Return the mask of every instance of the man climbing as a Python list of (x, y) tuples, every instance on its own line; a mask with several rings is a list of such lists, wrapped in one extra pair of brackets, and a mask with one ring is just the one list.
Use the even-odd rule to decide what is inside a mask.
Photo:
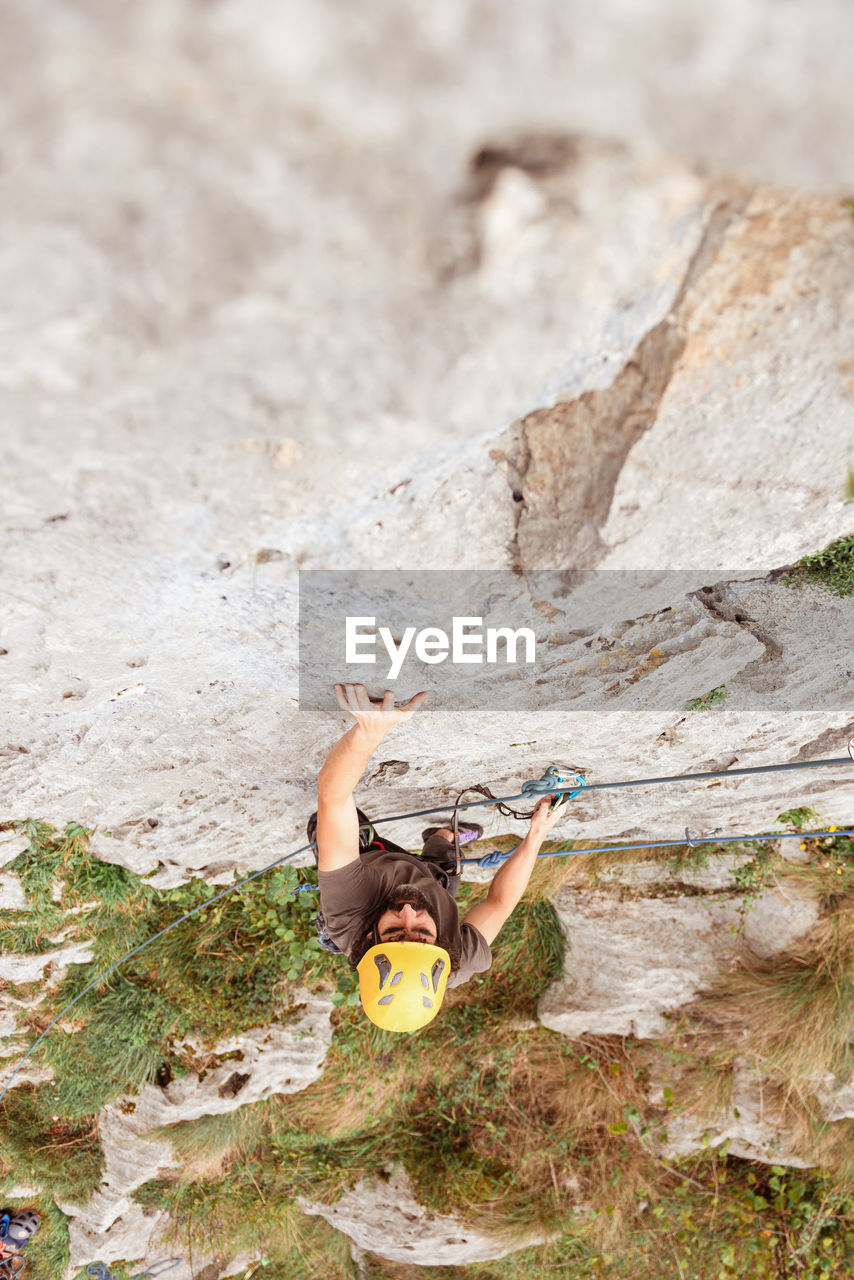
[[(392, 727), (411, 718), (428, 694), (421, 692), (397, 707), (393, 693), (387, 690), (382, 701), (371, 701), (363, 685), (335, 685), (337, 703), (357, 720), (331, 750), (318, 776), (318, 809), (309, 823), (309, 839), (316, 839), (322, 916), (327, 934), (358, 970), (362, 1007), (376, 1025), (393, 1031), (414, 1031), (430, 1022), (439, 1010), (447, 986), (459, 985), (492, 965), (491, 945), (526, 889), (544, 837), (566, 813), (566, 802), (550, 812), (551, 796), (544, 796), (535, 806), (527, 836), (494, 876), (485, 900), (473, 906), (461, 922), (455, 898), (460, 882), (451, 827), (427, 828), (420, 857), (376, 835), (367, 818), (356, 807), (352, 793), (369, 760)], [(461, 844), (483, 833), (478, 825), (459, 823)]]

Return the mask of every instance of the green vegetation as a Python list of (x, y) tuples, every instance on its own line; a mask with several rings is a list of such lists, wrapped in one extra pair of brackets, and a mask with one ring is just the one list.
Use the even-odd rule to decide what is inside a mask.
[(815, 584), (823, 587), (834, 595), (843, 596), (854, 594), (854, 534), (835, 540), (819, 552), (802, 557), (783, 578), (789, 588), (802, 588), (805, 583)]
[[(668, 1280), (842, 1280), (854, 1266), (854, 1123), (829, 1124), (817, 1113), (808, 1086), (817, 1073), (854, 1071), (849, 1035), (854, 1018), (854, 840), (803, 835), (804, 865), (783, 863), (766, 842), (747, 843), (755, 856), (734, 874), (733, 890), (746, 911), (772, 876), (812, 885), (826, 914), (799, 949), (761, 962), (744, 954), (718, 985), (672, 1019), (672, 1032), (655, 1042), (608, 1035), (569, 1040), (536, 1023), (537, 1000), (562, 971), (567, 943), (548, 895), (565, 879), (588, 883), (600, 856), (546, 860), (495, 945), (492, 970), (449, 992), (441, 1018), (409, 1038), (381, 1032), (355, 1009), (356, 976), (347, 964), (317, 949), (312, 894), (291, 895), (297, 872), (279, 869), (213, 903), (216, 890), (196, 880), (166, 892), (91, 856), (88, 831), (71, 825), (61, 834), (40, 822), (21, 827), (27, 845), (15, 863), (33, 910), (0, 917), (0, 945), (19, 945), (28, 937), (91, 940), (96, 958), (72, 967), (56, 992), (25, 1016), (29, 1040), (101, 971), (200, 902), (211, 904), (155, 941), (81, 999), (38, 1052), (55, 1067), (56, 1083), (12, 1089), (0, 1105), (0, 1175), (36, 1182), (45, 1191), (34, 1203), (46, 1221), (29, 1252), (31, 1280), (58, 1276), (68, 1262), (66, 1221), (49, 1196), (84, 1201), (102, 1177), (94, 1120), (103, 1101), (168, 1076), (211, 1065), (216, 1040), (242, 1028), (288, 1017), (296, 983), (335, 991), (334, 1035), (321, 1078), (307, 1089), (165, 1129), (180, 1162), (167, 1176), (136, 1191), (140, 1204), (170, 1211), (176, 1255), (245, 1251), (256, 1260), (254, 1280), (319, 1280), (330, 1275), (377, 1280), (531, 1280), (542, 1275)], [(522, 1249), (499, 1261), (462, 1268), (403, 1266), (367, 1254), (359, 1272), (346, 1237), (297, 1207), (298, 1197), (330, 1203), (365, 1176), (384, 1181), (401, 1164), (421, 1204), (512, 1241), (540, 1231), (550, 1243)], [(724, 1144), (680, 1160), (661, 1155), (673, 1119), (732, 1106), (734, 1069), (748, 1051), (789, 1119), (810, 1169), (773, 1167), (734, 1157)], [(802, 832), (817, 816), (805, 807), (778, 814), (777, 821)], [(463, 912), (486, 888), (466, 883), (459, 894)], [(686, 851), (684, 862), (716, 856), (712, 848)], [(184, 1043), (190, 1034), (208, 1048), (190, 1053)], [(120, 1280), (138, 1268), (109, 1264)], [(666, 879), (669, 850), (656, 851)]]
[[(29, 844), (9, 866), (19, 874), (32, 911), (4, 913), (0, 926), (0, 943), (7, 950), (23, 950), (32, 938), (39, 952), (54, 946), (61, 929), (62, 941), (89, 941), (93, 949), (92, 963), (71, 965), (65, 978), (30, 1017), (30, 1043), (74, 998), (81, 997), (68, 1016), (74, 1035), (49, 1035), (33, 1055), (53, 1067), (57, 1082), (50, 1090), (50, 1110), (69, 1120), (83, 1119), (123, 1092), (134, 1092), (162, 1072), (175, 1076), (193, 1065), (193, 1056), (180, 1045), (189, 1035), (211, 1044), (229, 1033), (283, 1016), (296, 983), (325, 981), (338, 971), (317, 941), (313, 922), (316, 894), (292, 893), (300, 876), (295, 868), (283, 867), (245, 885), (183, 923), (177, 923), (185, 913), (213, 899), (220, 890), (195, 879), (175, 889), (159, 892), (128, 871), (92, 857), (89, 846), (90, 831), (71, 823), (60, 836), (46, 823), (28, 822), (19, 825)], [(169, 930), (83, 995), (84, 989), (130, 951), (163, 930)]]
[(740, 923), (730, 930), (741, 935), (744, 930), (748, 913), (755, 909), (757, 898), (768, 881), (772, 864), (776, 858), (773, 846), (767, 841), (745, 842), (743, 847), (754, 849), (754, 857), (748, 862), (733, 869), (731, 874), (736, 885), (743, 891), (739, 906)]
[(845, 485), (844, 495), (846, 503), (854, 502), (854, 469), (849, 467), (847, 473)]
[(54, 1280), (62, 1275), (69, 1262), (69, 1241), (66, 1215), (53, 1203), (49, 1195), (43, 1195), (35, 1199), (31, 1198), (24, 1200), (4, 1199), (4, 1207), (17, 1208), (36, 1208), (42, 1219), (40, 1229), (27, 1246), (25, 1254), (26, 1263), (25, 1280)]
[(700, 696), (685, 702), (683, 709), (687, 711), (705, 711), (713, 706), (722, 704), (726, 700), (727, 692), (725, 685), (720, 685)]
[(774, 821), (784, 823), (793, 827), (795, 831), (801, 831), (806, 824), (814, 825), (820, 822), (819, 815), (811, 808), (806, 806), (782, 811)]

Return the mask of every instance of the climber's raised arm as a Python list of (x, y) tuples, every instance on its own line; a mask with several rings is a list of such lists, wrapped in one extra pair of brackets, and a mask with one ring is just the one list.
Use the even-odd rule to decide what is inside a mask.
[(549, 795), (538, 801), (532, 814), (528, 833), (507, 861), (502, 864), (491, 882), (486, 899), (474, 906), (463, 919), (463, 923), (475, 926), (490, 946), (522, 897), (528, 884), (545, 836), (567, 813), (567, 802), (563, 801), (553, 812), (549, 811), (550, 802), (556, 797)]
[(317, 860), (320, 871), (334, 871), (359, 857), (358, 817), (353, 792), (371, 756), (393, 726), (410, 718), (427, 696), (426, 692), (419, 693), (400, 706), (395, 706), (394, 692), (386, 690), (382, 700), (372, 701), (362, 684), (334, 686), (337, 705), (354, 716), (356, 722), (332, 748), (318, 776), (317, 831)]

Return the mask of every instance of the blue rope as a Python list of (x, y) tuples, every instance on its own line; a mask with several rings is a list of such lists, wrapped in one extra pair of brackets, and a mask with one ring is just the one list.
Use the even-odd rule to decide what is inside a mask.
[[(197, 913), (243, 885), (281, 864), (317, 846), (313, 842), (280, 858), (229, 886), (220, 893), (200, 904), (129, 952), (92, 981), (68, 1004), (36, 1039), (0, 1093), (1, 1101), (17, 1075), (38, 1045), (50, 1031), (81, 998), (137, 953)], [(580, 774), (574, 775), (575, 787), (580, 782), (589, 791), (683, 781), (751, 775), (768, 772), (829, 767), (854, 762), (853, 755), (844, 757), (689, 774), (666, 776), (609, 783), (587, 784)], [(554, 786), (558, 770), (552, 765), (541, 778), (523, 784), (523, 790), (517, 795), (491, 798), (454, 806), (460, 810), (527, 799), (536, 794), (578, 794), (572, 786)], [(372, 820), (372, 826), (444, 812), (449, 806), (445, 805)], [(648, 845), (621, 847), (628, 851), (634, 848), (660, 847), (658, 841)], [(681, 844), (683, 840), (664, 844)], [(751, 837), (729, 837), (735, 840)], [(318, 887), (308, 884), (305, 889)], [(472, 860), (464, 860), (469, 866)]]
[[(831, 831), (783, 833), (768, 833), (760, 835), (744, 835), (700, 837), (692, 836), (686, 830), (686, 837), (680, 840), (656, 841), (627, 845), (615, 845), (567, 850), (556, 850), (538, 853), (538, 859), (576, 854), (622, 852), (655, 848), (687, 846), (691, 848), (705, 844), (752, 841), (773, 841), (783, 839), (796, 839), (843, 836), (854, 836), (854, 828)], [(499, 865), (510, 857), (516, 850), (506, 851), (497, 851), (484, 855), (480, 858), (462, 859), (462, 865), (474, 865), (487, 868)]]
[[(615, 782), (585, 784), (588, 791), (612, 789), (668, 783), (672, 782), (705, 780), (717, 778), (728, 778), (791, 770), (832, 767), (838, 765), (851, 765), (854, 760), (853, 754), (849, 756), (734, 769), (626, 780)], [(461, 810), (528, 799), (532, 793), (524, 790), (518, 794), (463, 803), (455, 807)], [(372, 820), (372, 826), (445, 811), (449, 808), (447, 803), (439, 808), (431, 808)], [(570, 791), (571, 787), (550, 786), (547, 790), (558, 795)], [(535, 785), (527, 782), (525, 786)]]
[[(732, 842), (767, 841), (843, 836), (854, 836), (854, 828), (829, 831), (785, 833), (767, 833), (760, 835), (744, 834), (740, 835), (700, 837), (692, 834), (686, 830), (685, 837), (678, 840), (662, 840), (626, 845), (612, 845), (589, 848), (545, 851), (538, 854), (538, 859), (592, 853), (602, 853), (623, 852), (659, 848), (686, 846), (692, 848), (705, 844), (715, 844)], [(519, 846), (507, 851), (496, 850), (476, 858), (461, 858), (461, 866), (495, 867), (509, 859)], [(293, 893), (315, 890), (320, 886), (312, 883), (298, 886)]]

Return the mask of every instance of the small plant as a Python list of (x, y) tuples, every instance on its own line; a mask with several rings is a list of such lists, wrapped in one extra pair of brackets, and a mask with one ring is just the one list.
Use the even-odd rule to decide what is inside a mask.
[(743, 933), (748, 913), (755, 908), (757, 898), (767, 882), (771, 862), (776, 854), (770, 842), (748, 842), (747, 847), (753, 847), (756, 856), (747, 863), (732, 870), (731, 874), (737, 886), (745, 891), (738, 909), (740, 919), (738, 925), (732, 925), (729, 931), (739, 936)]
[(775, 822), (780, 822), (789, 825), (799, 832), (803, 830), (805, 825), (820, 822), (819, 815), (811, 808), (807, 806), (786, 810), (776, 816)]
[[(785, 868), (786, 876), (809, 884), (818, 897), (823, 912), (831, 911), (850, 902), (854, 885), (854, 838), (836, 835), (815, 836), (803, 831), (800, 849), (808, 854), (807, 864), (791, 865)], [(832, 824), (827, 830), (834, 833), (836, 829)]]
[(845, 502), (847, 503), (854, 502), (854, 469), (849, 467), (847, 473), (845, 488)]
[(684, 705), (683, 709), (687, 711), (703, 711), (708, 709), (713, 706), (721, 704), (726, 700), (727, 692), (725, 684), (716, 687), (704, 694), (696, 698), (688, 700)]
[(84, 1204), (101, 1181), (103, 1161), (95, 1123), (89, 1119), (82, 1123), (69, 1123), (55, 1114), (54, 1091), (50, 1085), (43, 1085), (36, 1089), (29, 1085), (9, 1090), (0, 1104), (0, 1169), (12, 1171), (16, 1180), (36, 1183), (46, 1192)]
[(813, 583), (823, 587), (834, 595), (843, 596), (854, 594), (854, 534), (835, 540), (819, 552), (801, 558), (784, 577), (785, 586), (799, 590), (806, 583)]

